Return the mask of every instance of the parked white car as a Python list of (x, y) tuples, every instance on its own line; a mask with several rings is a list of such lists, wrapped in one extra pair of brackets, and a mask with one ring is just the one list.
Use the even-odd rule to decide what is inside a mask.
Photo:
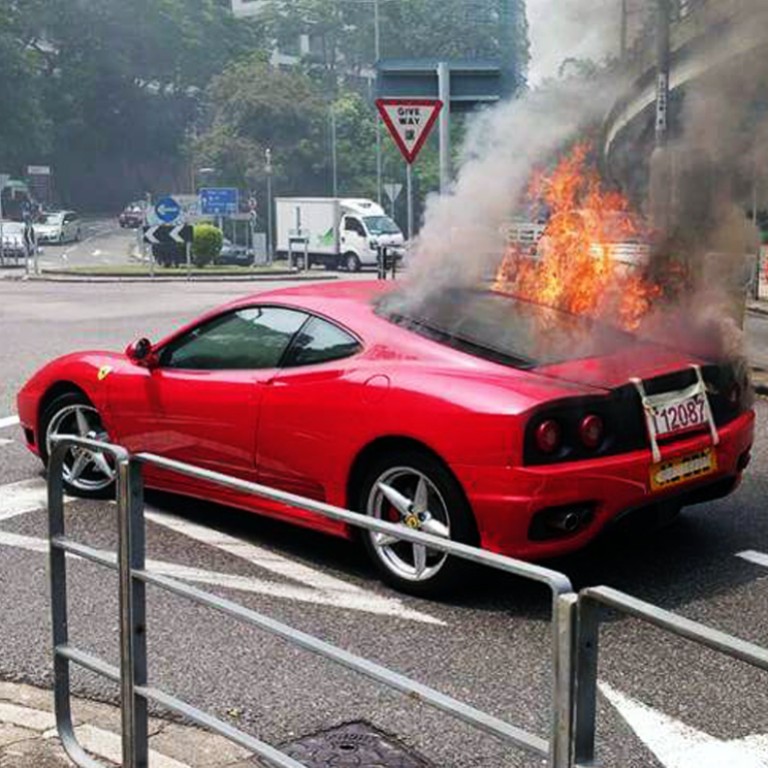
[(0, 225), (2, 232), (2, 254), (4, 259), (23, 259), (26, 255), (26, 249), (24, 241), (24, 235), (25, 225), (21, 223), (9, 221), (3, 221)]
[(72, 211), (56, 211), (43, 214), (42, 220), (34, 225), (38, 243), (62, 243), (79, 241), (81, 237), (81, 222), (77, 214)]

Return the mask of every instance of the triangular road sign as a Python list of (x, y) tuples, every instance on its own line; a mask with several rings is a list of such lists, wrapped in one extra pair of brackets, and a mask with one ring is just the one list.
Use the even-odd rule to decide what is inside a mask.
[(412, 164), (416, 159), (437, 119), (443, 106), (442, 101), (435, 99), (407, 99), (391, 98), (376, 100), (377, 107), (392, 136), (408, 164)]

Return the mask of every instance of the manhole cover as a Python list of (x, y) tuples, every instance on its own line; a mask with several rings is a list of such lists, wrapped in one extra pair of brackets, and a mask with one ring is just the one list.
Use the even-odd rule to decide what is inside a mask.
[(409, 751), (394, 739), (364, 722), (355, 722), (300, 738), (279, 747), (282, 751), (301, 762), (309, 768), (429, 768), (429, 764), (420, 757)]

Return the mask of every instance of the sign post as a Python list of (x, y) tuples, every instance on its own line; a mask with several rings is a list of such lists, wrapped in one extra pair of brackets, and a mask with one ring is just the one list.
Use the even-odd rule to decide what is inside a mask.
[(444, 102), (438, 99), (408, 99), (392, 98), (390, 99), (378, 99), (376, 103), (382, 118), (405, 160), (407, 173), (406, 180), (408, 204), (408, 239), (413, 237), (413, 209), (412, 166), (425, 143), (440, 114)]

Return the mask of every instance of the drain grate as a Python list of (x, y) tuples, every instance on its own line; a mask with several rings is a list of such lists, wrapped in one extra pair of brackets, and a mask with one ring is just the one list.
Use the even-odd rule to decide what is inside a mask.
[(280, 749), (309, 768), (431, 768), (426, 761), (406, 748), (393, 738), (364, 722), (353, 722), (297, 739), (281, 746)]

